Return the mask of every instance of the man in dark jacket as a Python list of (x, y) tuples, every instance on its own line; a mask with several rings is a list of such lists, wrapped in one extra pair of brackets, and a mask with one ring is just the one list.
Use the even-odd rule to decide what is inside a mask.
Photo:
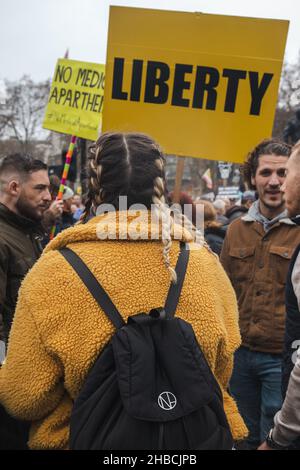
[(2, 339), (7, 340), (12, 321), (19, 288), (22, 280), (27, 272), (39, 257), (41, 253), (40, 237), (44, 234), (40, 222), (44, 212), (49, 206), (51, 200), (49, 190), (49, 180), (47, 172), (47, 167), (43, 162), (16, 153), (3, 159), (0, 166), (0, 313), (2, 317), (4, 330)]
[[(40, 241), (43, 235), (43, 230), (40, 224), (44, 212), (49, 206), (51, 199), (49, 191), (49, 180), (47, 172), (47, 166), (41, 161), (19, 154), (15, 154), (4, 158), (0, 164), (0, 339), (6, 344), (13, 319), (20, 284), (28, 271), (40, 256), (42, 250)], [(25, 449), (26, 445), (28, 426), (24, 423), (19, 422), (7, 415), (4, 409), (0, 406), (0, 449)]]

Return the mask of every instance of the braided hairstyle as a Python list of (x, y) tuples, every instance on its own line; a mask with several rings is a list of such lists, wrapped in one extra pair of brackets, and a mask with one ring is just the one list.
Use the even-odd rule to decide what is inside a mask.
[(97, 141), (89, 148), (88, 165), (88, 190), (85, 211), (80, 222), (85, 222), (100, 204), (110, 204), (119, 210), (119, 196), (127, 196), (128, 207), (134, 204), (142, 204), (150, 210), (154, 203), (162, 229), (163, 254), (165, 265), (170, 274), (172, 281), (176, 283), (176, 271), (170, 266), (171, 232), (173, 221), (167, 202), (167, 192), (164, 168), (165, 158), (158, 144), (147, 135), (134, 133), (112, 133), (108, 132), (101, 135)]

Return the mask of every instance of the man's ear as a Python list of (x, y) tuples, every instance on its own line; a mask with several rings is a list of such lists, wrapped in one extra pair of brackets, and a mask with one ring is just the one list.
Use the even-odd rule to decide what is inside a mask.
[(7, 187), (8, 191), (11, 196), (15, 197), (19, 196), (21, 189), (21, 185), (20, 181), (16, 179), (12, 179), (8, 184)]

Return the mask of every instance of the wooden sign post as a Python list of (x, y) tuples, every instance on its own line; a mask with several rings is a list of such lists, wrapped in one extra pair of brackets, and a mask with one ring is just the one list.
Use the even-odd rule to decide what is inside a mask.
[(180, 200), (180, 196), (182, 181), (184, 169), (185, 157), (178, 157), (178, 159), (176, 169), (176, 177), (174, 190), (173, 195), (173, 202), (178, 204)]

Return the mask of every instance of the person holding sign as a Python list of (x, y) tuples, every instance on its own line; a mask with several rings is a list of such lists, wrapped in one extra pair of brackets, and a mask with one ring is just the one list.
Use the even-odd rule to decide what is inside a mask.
[(192, 326), (207, 361), (221, 388), (226, 416), (234, 439), (243, 439), (247, 432), (234, 401), (227, 392), (228, 382), (232, 372), (233, 354), (240, 343), (237, 307), (234, 293), (227, 277), (218, 260), (206, 246), (202, 235), (197, 235), (191, 223), (181, 217), (173, 222), (167, 202), (167, 192), (164, 167), (165, 159), (160, 147), (149, 136), (138, 134), (104, 133), (90, 149), (89, 162), (89, 190), (82, 222), (64, 231), (47, 246), (42, 258), (26, 278), (22, 286), (5, 365), (0, 372), (0, 401), (10, 413), (32, 422), (29, 444), (31, 449), (67, 449), (69, 444), (70, 418), (74, 401), (82, 388), (88, 372), (114, 332), (114, 327), (60, 251), (64, 247), (70, 248), (80, 256), (109, 295), (126, 321), (129, 316), (164, 305), (169, 288), (178, 280), (174, 269), (180, 252), (180, 241), (188, 243), (189, 260), (186, 270), (186, 275), (176, 312)]

